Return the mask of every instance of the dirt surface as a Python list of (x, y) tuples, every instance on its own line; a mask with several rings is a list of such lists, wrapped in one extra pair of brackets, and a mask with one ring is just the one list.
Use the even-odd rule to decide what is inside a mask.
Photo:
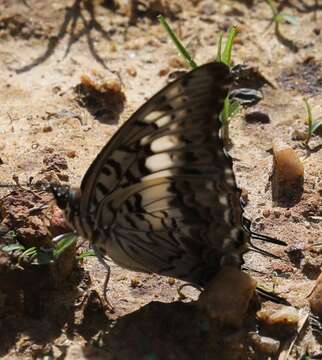
[[(322, 5), (312, 0), (282, 1), (280, 7), (298, 17), (298, 25), (281, 25), (283, 37), (276, 37), (273, 26), (267, 29), (271, 16), (270, 9), (264, 1), (214, 1), (208, 0), (146, 1), (137, 9), (126, 1), (72, 1), (0, 0), (1, 11), (0, 18), (0, 183), (12, 183), (14, 174), (24, 184), (30, 177), (54, 179), (77, 186), (96, 155), (118, 127), (149, 97), (166, 84), (171, 73), (186, 66), (156, 19), (158, 13), (164, 14), (199, 64), (214, 60), (220, 31), (226, 31), (229, 25), (238, 25), (240, 32), (234, 47), (233, 58), (235, 63), (244, 63), (256, 69), (268, 82), (260, 88), (264, 98), (255, 106), (242, 111), (230, 124), (230, 134), (233, 145), (230, 151), (239, 187), (248, 191), (246, 211), (255, 231), (284, 240), (288, 245), (287, 249), (276, 246), (264, 247), (283, 259), (275, 259), (250, 251), (245, 257), (251, 275), (261, 284), (287, 300), (297, 309), (308, 310), (308, 296), (321, 271), (322, 257), (320, 248), (311, 246), (321, 242), (322, 190), (322, 138), (317, 135), (311, 139), (309, 152), (295, 134), (306, 130), (303, 96), (309, 99), (314, 117), (322, 117)], [(322, 356), (321, 336), (307, 322), (299, 336), (278, 330), (259, 333), (281, 341), (281, 347), (271, 355), (250, 340), (249, 331), (258, 331), (253, 309), (242, 330), (219, 333), (204, 320), (190, 300), (198, 298), (198, 291), (190, 289), (183, 290), (190, 298), (181, 303), (177, 290), (180, 282), (154, 275), (132, 273), (112, 264), (112, 274), (109, 286), (109, 296), (115, 306), (115, 314), (106, 312), (99, 300), (105, 275), (104, 267), (94, 258), (87, 258), (82, 262), (78, 262), (69, 277), (63, 276), (51, 286), (41, 277), (41, 281), (30, 271), (31, 283), (24, 283), (24, 295), (0, 294), (0, 359), (225, 359), (262, 359), (275, 358), (295, 340), (289, 359), (299, 359), (306, 355), (316, 359)], [(277, 138), (290, 145), (305, 164), (303, 190), (289, 201), (272, 200), (272, 141)], [(97, 97), (81, 88), (84, 77), (98, 83), (106, 80), (119, 96)], [(30, 219), (33, 234), (39, 234), (42, 225), (35, 219)], [(14, 278), (1, 277), (1, 282), (19, 281), (20, 273)], [(1, 270), (8, 260), (0, 258)], [(2, 197), (10, 191), (1, 189)], [(29, 198), (22, 196), (28, 207)], [(257, 110), (261, 115), (251, 116)]]

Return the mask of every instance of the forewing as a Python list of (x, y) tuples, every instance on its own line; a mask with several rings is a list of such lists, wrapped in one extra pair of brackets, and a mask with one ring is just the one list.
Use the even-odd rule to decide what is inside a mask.
[(202, 284), (218, 270), (221, 258), (225, 250), (231, 250), (240, 235), (240, 222), (239, 192), (236, 186), (231, 159), (224, 154), (223, 145), (218, 133), (220, 125), (218, 117), (231, 82), (229, 70), (225, 65), (218, 63), (211, 63), (194, 70), (175, 82), (168, 85), (138, 110), (103, 149), (87, 173), (82, 184), (82, 212), (85, 216), (89, 214), (92, 228), (100, 234), (101, 245), (115, 262), (130, 269), (167, 275)]
[[(221, 63), (213, 62), (200, 67), (174, 82), (168, 85), (153, 97), (136, 112), (117, 132), (99, 154), (86, 173), (81, 186), (82, 197), (81, 206), (81, 216), (95, 221), (97, 209), (102, 201), (121, 188), (125, 188), (149, 176), (158, 177), (173, 175), (208, 172), (213, 170), (213, 161), (217, 154), (213, 150), (218, 148), (220, 142), (217, 135), (219, 127), (218, 116), (228, 91), (231, 79), (228, 67)], [(200, 151), (196, 154), (198, 147)], [(199, 160), (195, 161), (197, 155)]]

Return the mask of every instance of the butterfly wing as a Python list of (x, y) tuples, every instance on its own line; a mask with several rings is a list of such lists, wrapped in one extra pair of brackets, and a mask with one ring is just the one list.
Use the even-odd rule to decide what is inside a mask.
[[(165, 87), (138, 110), (118, 131), (100, 153), (87, 172), (81, 186), (81, 217), (86, 220), (83, 225), (87, 233), (104, 248), (114, 261), (130, 269), (164, 274), (200, 283), (206, 274), (217, 272), (225, 246), (231, 247), (231, 238), (238, 241), (240, 216), (239, 195), (232, 170), (232, 160), (224, 155), (222, 140), (218, 136), (219, 126), (218, 118), (232, 80), (228, 67), (221, 63), (213, 62), (200, 67)], [(93, 230), (98, 235), (93, 238)]]

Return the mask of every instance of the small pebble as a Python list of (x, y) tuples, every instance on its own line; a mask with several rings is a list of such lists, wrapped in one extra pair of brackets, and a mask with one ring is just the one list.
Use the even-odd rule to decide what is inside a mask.
[(159, 74), (159, 76), (164, 76), (168, 74), (170, 70), (168, 67), (167, 67), (160, 69)]
[(54, 129), (50, 126), (46, 126), (43, 128), (43, 132), (46, 133), (50, 132)]
[(291, 215), (291, 211), (290, 210), (286, 210), (284, 214), (286, 218), (289, 218)]
[[(250, 299), (251, 299), (256, 288), (256, 282), (247, 274), (234, 267), (227, 265), (225, 265), (207, 286), (200, 296), (197, 305), (207, 316), (212, 321), (217, 324), (215, 325), (232, 328), (239, 328), (242, 324), (246, 315)], [(239, 287), (235, 287), (237, 283)]]
[(69, 180), (69, 176), (67, 174), (61, 173), (58, 172), (57, 174), (58, 178), (62, 181), (68, 182)]
[(297, 154), (291, 147), (285, 144), (278, 140), (274, 140), (273, 144), (274, 166), (274, 171), (278, 179), (279, 180), (287, 182), (291, 182), (299, 178), (299, 177), (303, 177), (304, 173), (304, 167)]
[(116, 52), (117, 50), (117, 46), (115, 42), (111, 42), (110, 44), (110, 48), (111, 52)]
[(210, 16), (214, 14), (216, 11), (215, 7), (215, 3), (211, 0), (212, 1), (205, 1), (201, 3), (201, 5), (198, 10), (199, 14), (202, 15)]
[(137, 73), (136, 69), (133, 67), (131, 67), (127, 69), (127, 72), (130, 76), (135, 77), (136, 77)]
[(307, 248), (305, 243), (301, 242), (297, 242), (287, 246), (285, 250), (286, 254), (287, 254), (292, 257), (295, 257), (299, 259), (304, 257), (303, 253), (306, 249)]
[(77, 344), (72, 344), (71, 346), (67, 348), (65, 359), (66, 360), (85, 360), (89, 358), (85, 355), (84, 350), (82, 346)]
[(168, 281), (169, 285), (172, 285), (170, 286), (174, 285), (176, 280), (174, 278), (170, 277), (169, 279), (168, 277)]
[(275, 217), (278, 218), (281, 216), (281, 212), (278, 210), (274, 210), (273, 212)]
[(186, 67), (186, 63), (184, 59), (180, 56), (172, 56), (168, 61), (169, 66), (173, 68), (184, 68)]
[(66, 152), (66, 156), (70, 158), (74, 158), (78, 155), (77, 154), (75, 150), (71, 150)]
[(262, 213), (265, 218), (268, 218), (269, 217), (271, 212), (270, 211), (269, 209), (265, 209), (265, 211), (264, 209)]
[(292, 140), (298, 140), (303, 141), (307, 139), (307, 133), (306, 133), (303, 131), (301, 131), (296, 129), (296, 130), (293, 131), (292, 136)]
[(292, 328), (296, 328), (299, 320), (299, 316), (298, 312), (294, 307), (270, 302), (266, 302), (263, 307), (263, 308), (258, 311), (256, 315), (259, 320), (267, 325), (281, 325), (286, 326)]
[(263, 336), (258, 335), (260, 334), (254, 333), (250, 333), (250, 339), (252, 343), (256, 349), (263, 353), (270, 354), (275, 354), (278, 352), (280, 345), (280, 341), (274, 339), (269, 337)]
[(140, 284), (140, 279), (136, 277), (135, 277), (131, 279), (131, 284), (129, 285), (133, 288), (137, 288)]

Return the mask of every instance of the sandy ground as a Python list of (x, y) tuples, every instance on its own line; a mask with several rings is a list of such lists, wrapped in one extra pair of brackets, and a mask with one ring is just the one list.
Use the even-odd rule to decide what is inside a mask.
[[(149, 97), (167, 83), (169, 74), (184, 65), (166, 34), (156, 20), (156, 14), (163, 12), (193, 55), (197, 63), (205, 63), (214, 59), (220, 31), (226, 31), (229, 25), (238, 25), (240, 30), (233, 54), (234, 63), (244, 63), (257, 69), (271, 84), (262, 85), (263, 100), (255, 107), (244, 110), (230, 123), (230, 134), (233, 144), (231, 151), (238, 183), (248, 194), (247, 214), (252, 219), (254, 230), (282, 239), (291, 246), (293, 257), (285, 254), (284, 249), (270, 247), (271, 251), (282, 256), (284, 260), (272, 259), (251, 251), (246, 256), (247, 267), (264, 273), (250, 272), (256, 279), (277, 293), (299, 309), (307, 309), (307, 296), (321, 271), (322, 257), (318, 249), (307, 250), (310, 245), (321, 242), (322, 140), (318, 135), (311, 139), (309, 153), (294, 136), (294, 131), (306, 131), (304, 97), (308, 98), (315, 117), (322, 117), (322, 5), (314, 6), (314, 1), (283, 1), (284, 10), (298, 16), (298, 25), (281, 25), (285, 39), (275, 37), (273, 26), (267, 29), (271, 14), (266, 2), (188, 0), (165, 2), (149, 1), (135, 17), (126, 3), (113, 7), (110, 1), (40, 1), (0, 0), (0, 104), (0, 182), (11, 183), (14, 174), (23, 183), (32, 176), (37, 179), (44, 168), (44, 158), (57, 154), (68, 162), (62, 179), (77, 186), (97, 153), (121, 124)], [(71, 276), (53, 290), (37, 295), (36, 312), (29, 309), (2, 309), (0, 313), (0, 359), (80, 359), (84, 357), (94, 359), (219, 359), (211, 346), (216, 342), (202, 326), (195, 309), (189, 302), (179, 302), (177, 288), (180, 282), (158, 276), (132, 273), (113, 265), (109, 294), (116, 308), (116, 313), (106, 315), (94, 295), (94, 290), (100, 293), (106, 272), (95, 258), (86, 258)], [(302, 159), (305, 170), (303, 193), (291, 203), (280, 203), (272, 200), (270, 175), (272, 171), (272, 141), (278, 137), (292, 147)], [(127, 101), (118, 110), (92, 106), (81, 100), (78, 90), (81, 76), (96, 71), (103, 79), (120, 81)], [(306, 354), (317, 359), (322, 353), (321, 338), (307, 325), (298, 339), (289, 358), (299, 359)], [(243, 349), (230, 347), (229, 353), (219, 357), (230, 359), (260, 359), (277, 358), (278, 354), (268, 355), (247, 345)], [(257, 110), (268, 114), (269, 122), (246, 121), (245, 114)], [(83, 293), (92, 290), (88, 299), (82, 304)], [(195, 298), (199, 292), (187, 290), (187, 294)], [(3, 188), (2, 195), (9, 193)]]

